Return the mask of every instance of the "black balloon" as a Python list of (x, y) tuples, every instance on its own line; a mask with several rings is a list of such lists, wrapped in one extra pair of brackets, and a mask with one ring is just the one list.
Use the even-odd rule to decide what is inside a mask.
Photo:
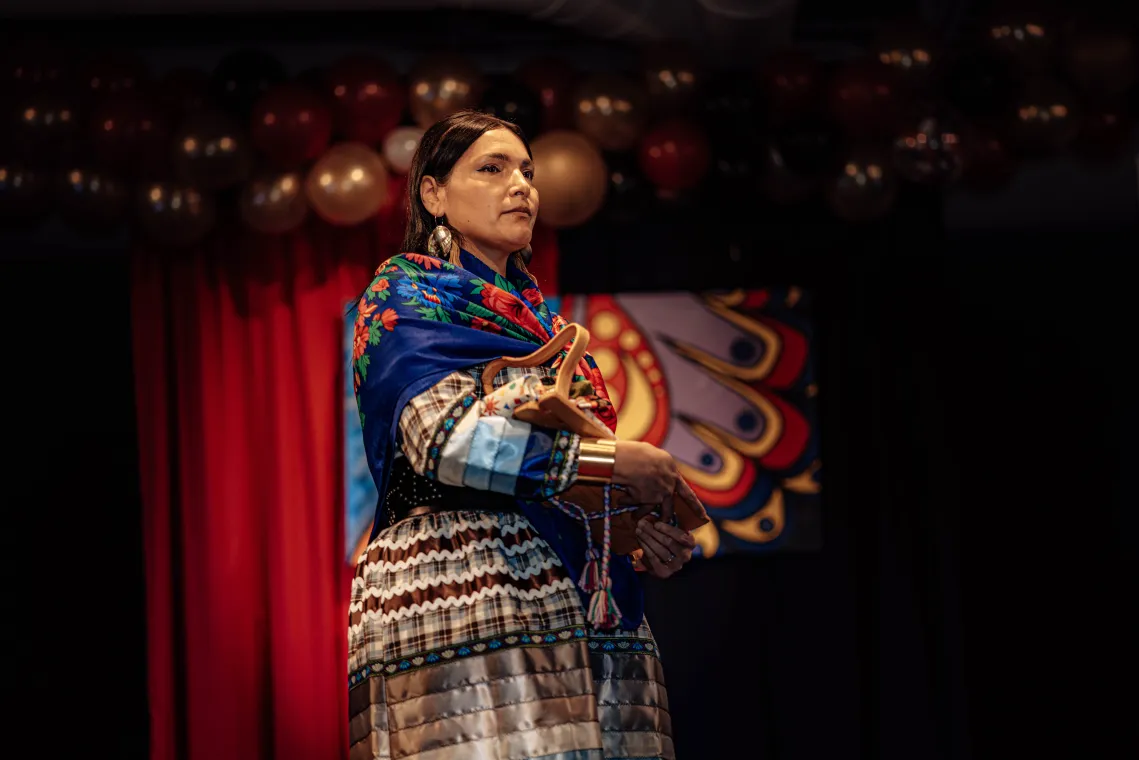
[(979, 193), (990, 193), (1002, 190), (1016, 173), (1016, 161), (1002, 140), (995, 134), (975, 128), (969, 128), (965, 140), (965, 150), (961, 185), (972, 191)]
[(714, 144), (721, 139), (740, 139), (745, 136), (754, 134), (761, 124), (762, 112), (759, 88), (753, 76), (739, 72), (731, 72), (709, 78), (700, 98), (701, 121)]
[(516, 80), (508, 77), (499, 77), (493, 79), (482, 97), (479, 110), (518, 125), (529, 140), (536, 137), (541, 127), (542, 119), (542, 104), (539, 98), (532, 90)]
[(1008, 132), (1011, 147), (1022, 154), (1032, 156), (1052, 153), (1068, 146), (1079, 135), (1083, 114), (1083, 106), (1073, 91), (1059, 80), (1046, 77), (1029, 79), (1013, 100), (1009, 109), (1010, 121)]
[(51, 208), (51, 185), (49, 175), (44, 172), (21, 166), (15, 163), (0, 160), (0, 220), (15, 224), (32, 224), (39, 221)]
[(211, 88), (214, 101), (227, 111), (244, 119), (251, 111), (255, 102), (274, 85), (283, 82), (286, 78), (285, 69), (277, 59), (261, 51), (246, 49), (228, 55), (219, 62), (211, 77)]
[(934, 31), (924, 26), (904, 24), (888, 25), (878, 34), (872, 46), (872, 52), (877, 59), (895, 71), (897, 79), (904, 89), (911, 92), (926, 90), (934, 84), (942, 63), (941, 46)]
[(828, 183), (826, 189), (827, 202), (836, 215), (848, 221), (865, 222), (878, 219), (886, 215), (893, 206), (897, 193), (897, 180), (889, 157), (874, 148), (858, 147), (851, 150), (845, 157), (837, 173)]
[(10, 139), (14, 140), (15, 146), (4, 145), (0, 147), (18, 150), (23, 159), (30, 160), (42, 167), (57, 165), (64, 151), (71, 153), (75, 151), (82, 121), (82, 115), (77, 93), (45, 89), (25, 96), (15, 101), (8, 114), (12, 118)]
[(839, 135), (836, 127), (820, 119), (806, 119), (786, 125), (775, 131), (770, 137), (770, 141), (778, 150), (788, 170), (805, 177), (817, 177), (830, 174), (835, 167), (838, 159), (839, 143)]
[(655, 189), (643, 174), (635, 154), (624, 152), (610, 152), (603, 155), (608, 172), (608, 188), (602, 214), (613, 221), (625, 222), (638, 220), (652, 207)]
[(903, 178), (915, 183), (938, 185), (956, 180), (961, 174), (964, 164), (964, 143), (961, 119), (944, 107), (931, 105), (917, 108), (903, 121), (903, 126), (893, 140), (893, 154), (895, 167)]
[(709, 181), (717, 185), (722, 183), (729, 187), (741, 189), (753, 186), (757, 176), (758, 162), (758, 148), (747, 142), (732, 142), (718, 145), (713, 151), (708, 177)]
[(98, 170), (78, 168), (64, 170), (57, 188), (61, 216), (67, 224), (81, 232), (90, 233), (104, 233), (112, 231), (125, 220), (129, 210), (131, 197), (127, 184), (114, 176)]
[(821, 184), (817, 178), (792, 169), (789, 165), (785, 153), (776, 139), (771, 138), (761, 144), (757, 155), (760, 193), (768, 200), (780, 205), (789, 205), (799, 203), (811, 197)]
[(1124, 153), (1133, 132), (1134, 122), (1121, 104), (1112, 106), (1097, 105), (1088, 109), (1084, 117), (1080, 132), (1073, 146), (1076, 153), (1083, 159), (1094, 164), (1107, 164), (1117, 160)]
[(964, 51), (947, 66), (943, 81), (943, 87), (947, 98), (952, 105), (968, 119), (984, 124), (991, 125), (998, 121), (1015, 93), (1016, 82), (1007, 63), (993, 54), (980, 51)]

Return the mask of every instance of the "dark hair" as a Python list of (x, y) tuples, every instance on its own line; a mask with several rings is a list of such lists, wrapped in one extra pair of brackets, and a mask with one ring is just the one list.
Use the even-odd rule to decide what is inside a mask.
[[(414, 155), (408, 175), (408, 220), (400, 252), (426, 253), (429, 235), (437, 225), (436, 219), (427, 210), (420, 197), (420, 186), (424, 176), (432, 176), (441, 184), (446, 184), (457, 161), (484, 133), (496, 129), (508, 130), (522, 141), (529, 157), (533, 158), (531, 147), (522, 130), (515, 124), (487, 114), (475, 111), (460, 111), (445, 118), (431, 126), (423, 135)], [(462, 244), (462, 235), (443, 218), (441, 222), (450, 228), (456, 242)]]
[[(507, 129), (521, 140), (529, 157), (533, 159), (532, 149), (523, 131), (515, 124), (485, 113), (467, 110), (455, 113), (430, 126), (421, 138), (408, 173), (407, 196), (408, 220), (400, 252), (427, 253), (428, 236), (437, 225), (435, 218), (427, 210), (420, 197), (419, 189), (424, 176), (432, 176), (441, 184), (445, 184), (459, 158), (486, 132), (496, 129)], [(526, 256), (516, 255), (514, 261), (524, 273), (537, 283), (526, 267)], [(367, 293), (370, 282), (347, 310), (349, 314), (353, 313)], [(444, 219), (440, 221), (450, 229), (457, 245), (462, 245), (462, 235)]]

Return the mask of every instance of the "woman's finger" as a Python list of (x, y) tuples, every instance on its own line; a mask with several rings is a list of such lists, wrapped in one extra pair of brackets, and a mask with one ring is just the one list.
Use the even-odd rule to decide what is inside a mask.
[(642, 562), (648, 571), (656, 577), (663, 579), (670, 577), (674, 571), (670, 566), (666, 564), (651, 551), (645, 550), (642, 556)]
[(679, 545), (691, 548), (695, 547), (696, 542), (693, 536), (689, 533), (679, 528), (661, 521), (659, 521), (653, 524), (654, 529), (660, 532), (667, 538)]
[(659, 560), (661, 564), (669, 565), (676, 554), (665, 542), (664, 538), (651, 529), (645, 529), (638, 532), (639, 539), (646, 552), (655, 555), (655, 558)]

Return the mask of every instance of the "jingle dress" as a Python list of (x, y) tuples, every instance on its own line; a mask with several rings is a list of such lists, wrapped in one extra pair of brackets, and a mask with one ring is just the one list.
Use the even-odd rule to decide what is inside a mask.
[[(586, 620), (585, 595), (579, 587), (584, 530), (543, 502), (574, 485), (579, 436), (531, 426), (510, 417), (510, 409), (556, 375), (557, 367), (502, 370), (487, 395), (480, 380), (485, 363), (497, 355), (523, 356), (546, 341), (565, 321), (548, 311), (532, 281), (512, 266), (505, 279), (464, 251), (461, 270), (428, 256), (406, 253), (382, 264), (358, 310), (353, 368), (369, 460), (382, 497), (371, 542), (360, 558), (352, 588), (348, 630), (350, 751), (351, 760), (597, 760), (617, 758), (674, 758), (666, 690), (657, 646), (641, 612), (639, 586), (627, 558), (612, 558), (622, 623), (612, 630), (598, 630)], [(589, 379), (600, 387), (600, 374), (590, 360)], [(415, 507), (431, 507), (429, 514), (406, 515)], [(410, 341), (391, 340), (408, 326)]]

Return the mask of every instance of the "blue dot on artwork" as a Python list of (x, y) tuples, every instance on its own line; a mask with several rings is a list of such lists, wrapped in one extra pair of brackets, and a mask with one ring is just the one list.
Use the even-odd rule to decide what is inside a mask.
[(700, 464), (705, 467), (711, 467), (715, 462), (715, 458), (712, 453), (705, 452), (700, 458)]
[(760, 528), (765, 532), (769, 532), (773, 530), (774, 526), (774, 522), (769, 518), (763, 518), (760, 522)]
[(755, 430), (758, 425), (758, 420), (754, 412), (750, 411), (740, 412), (736, 419), (736, 425), (740, 430), (749, 432)]
[(753, 360), (756, 356), (756, 346), (749, 340), (742, 338), (737, 338), (730, 345), (730, 353), (732, 358), (738, 362), (745, 362)]

